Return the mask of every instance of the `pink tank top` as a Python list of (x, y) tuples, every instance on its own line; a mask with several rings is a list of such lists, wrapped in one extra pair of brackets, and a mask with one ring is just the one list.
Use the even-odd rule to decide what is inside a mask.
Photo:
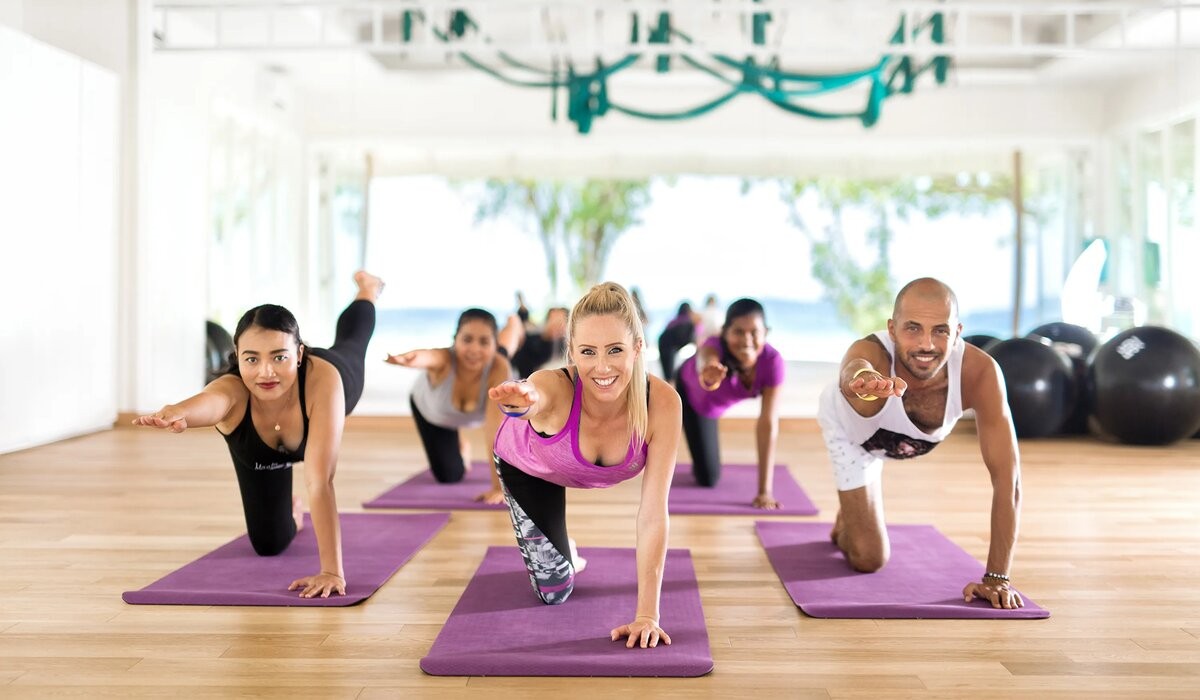
[(613, 466), (599, 466), (582, 457), (579, 447), (579, 428), (582, 406), (582, 385), (576, 376), (571, 411), (564, 428), (556, 434), (548, 437), (541, 436), (527, 420), (506, 417), (497, 433), (493, 449), (497, 456), (527, 474), (561, 486), (575, 488), (607, 488), (632, 478), (643, 470), (647, 459), (647, 445), (643, 443), (640, 453), (635, 455), (632, 440), (623, 463)]

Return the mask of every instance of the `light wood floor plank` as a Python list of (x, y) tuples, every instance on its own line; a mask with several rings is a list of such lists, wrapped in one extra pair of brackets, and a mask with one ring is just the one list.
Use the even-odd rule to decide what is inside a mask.
[[(426, 676), (418, 666), (490, 545), (512, 546), (512, 529), (504, 512), (455, 512), (444, 530), (365, 604), (340, 610), (124, 605), (119, 593), (145, 585), (242, 533), (237, 486), (224, 444), (212, 430), (174, 435), (119, 429), (0, 457), (0, 556), (19, 572), (0, 598), (0, 697), (13, 698), (199, 697), (481, 698), (507, 694), (685, 697), (1167, 698), (1200, 697), (1200, 493), (1200, 440), (1163, 448), (1133, 448), (1080, 437), (1022, 443), (1025, 500), (1014, 577), (1021, 590), (1054, 613), (1045, 621), (821, 620), (804, 617), (790, 602), (755, 538), (752, 518), (675, 516), (670, 546), (691, 548), (717, 670), (697, 679), (449, 678)], [(893, 523), (931, 523), (978, 559), (987, 556), (989, 486), (969, 424), (924, 459), (886, 466), (884, 490), (888, 518)], [(378, 422), (349, 425), (337, 474), (338, 502), (346, 512), (423, 467), (420, 444), (410, 424)], [(632, 546), (637, 483), (608, 490), (569, 493), (569, 528), (583, 546)], [(819, 517), (792, 520), (832, 520), (837, 501), (819, 434), (807, 428), (781, 435), (779, 455), (823, 511)], [(753, 428), (732, 421), (722, 429), (722, 451), (729, 462), (753, 460)]]

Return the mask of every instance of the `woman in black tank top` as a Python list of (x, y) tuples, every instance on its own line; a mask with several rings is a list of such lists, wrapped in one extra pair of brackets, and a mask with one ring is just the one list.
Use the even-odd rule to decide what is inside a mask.
[(339, 315), (334, 343), (329, 349), (309, 348), (302, 343), (295, 317), (285, 308), (269, 304), (256, 307), (243, 315), (234, 334), (235, 352), (229, 359), (230, 368), (196, 395), (134, 420), (134, 424), (180, 432), (188, 428), (214, 426), (226, 439), (237, 475), (250, 542), (259, 555), (272, 556), (285, 550), (304, 523), (300, 499), (292, 495), (292, 467), (295, 462), (305, 461), (311, 516), (320, 555), (320, 572), (292, 581), (287, 589), (300, 591), (300, 597), (327, 596), (335, 592), (345, 595), (346, 585), (333, 481), (345, 419), (362, 395), (366, 347), (375, 327), (375, 302), (384, 285), (380, 279), (360, 270), (354, 277), (359, 289), (356, 299)]

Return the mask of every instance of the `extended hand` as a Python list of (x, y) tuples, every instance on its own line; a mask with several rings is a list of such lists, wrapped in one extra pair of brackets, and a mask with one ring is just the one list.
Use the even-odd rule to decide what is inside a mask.
[(316, 575), (301, 578), (294, 581), (288, 586), (288, 591), (301, 589), (299, 596), (303, 598), (311, 598), (317, 596), (326, 598), (335, 591), (341, 595), (345, 595), (346, 587), (346, 580), (342, 577), (330, 573), (322, 572)]
[(509, 380), (491, 388), (488, 392), (489, 398), (499, 404), (501, 411), (507, 414), (520, 414), (537, 403), (539, 395), (535, 386), (531, 383), (523, 380), (519, 381)]
[(888, 377), (876, 372), (866, 372), (848, 382), (847, 388), (851, 392), (862, 396), (871, 396), (885, 399), (893, 396), (902, 397), (907, 388), (907, 383), (899, 377)]
[(754, 508), (766, 510), (775, 510), (781, 508), (782, 504), (769, 495), (759, 494), (753, 500), (752, 505)]
[(970, 602), (973, 598), (977, 597), (990, 602), (993, 608), (1013, 609), (1023, 607), (1023, 601), (1019, 593), (1009, 587), (1008, 583), (990, 583), (972, 582), (967, 584), (963, 590), (964, 602)]
[(657, 621), (649, 617), (639, 616), (633, 622), (616, 628), (611, 631), (611, 640), (615, 641), (623, 637), (628, 637), (627, 648), (633, 648), (639, 641), (642, 648), (654, 648), (660, 640), (666, 645), (671, 645), (671, 640), (668, 634), (659, 627)]
[(388, 363), (408, 367), (412, 365), (416, 358), (418, 351), (414, 350), (405, 353), (392, 355), (390, 353), (385, 360)]
[(154, 414), (140, 416), (132, 421), (132, 425), (168, 429), (175, 433), (180, 433), (187, 429), (186, 419), (182, 412), (173, 406), (165, 406)]
[(717, 388), (728, 374), (728, 368), (718, 361), (714, 360), (701, 367), (699, 378), (701, 387), (708, 391), (712, 391)]
[(491, 505), (496, 504), (503, 504), (505, 501), (504, 495), (502, 489), (490, 489), (474, 497), (474, 501)]

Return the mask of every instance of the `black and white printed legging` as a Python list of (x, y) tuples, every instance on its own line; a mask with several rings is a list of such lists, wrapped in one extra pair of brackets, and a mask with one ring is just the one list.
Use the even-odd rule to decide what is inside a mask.
[(498, 472), (516, 536), (534, 591), (544, 604), (555, 605), (565, 602), (573, 590), (575, 569), (571, 560), (565, 517), (565, 488), (525, 473), (493, 454), (493, 461)]

